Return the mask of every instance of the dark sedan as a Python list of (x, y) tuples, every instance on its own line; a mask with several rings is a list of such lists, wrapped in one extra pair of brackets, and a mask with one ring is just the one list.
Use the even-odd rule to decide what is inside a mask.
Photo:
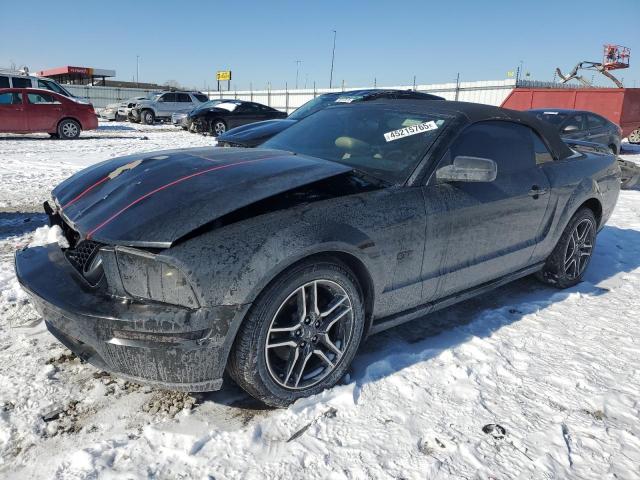
[(329, 107), (293, 125), (258, 148), (202, 148), (138, 154), (95, 164), (58, 185), (45, 208), (52, 224), (60, 226), (69, 244), (26, 248), (16, 253), (16, 273), (52, 334), (85, 361), (117, 375), (169, 389), (200, 391), (220, 389), (225, 371), (246, 391), (268, 404), (281, 406), (332, 386), (343, 377), (363, 338), (530, 274), (555, 287), (566, 288), (580, 282), (589, 263), (598, 232), (611, 215), (619, 193), (619, 170), (614, 155), (571, 151), (552, 128), (528, 114), (478, 104), (387, 100)]
[(616, 154), (620, 153), (622, 131), (619, 126), (596, 113), (585, 111), (566, 109), (552, 109), (533, 109), (528, 111), (536, 115), (538, 119), (552, 124), (557, 130), (562, 138), (569, 140), (581, 140), (599, 144), (605, 146), (612, 152)]
[(266, 120), (287, 118), (287, 114), (270, 107), (254, 102), (250, 102), (239, 100), (228, 100), (208, 108), (197, 109), (190, 113), (187, 120), (193, 124), (193, 129), (200, 133), (208, 133), (217, 137), (225, 133), (228, 129)]
[(225, 147), (255, 147), (263, 143), (278, 133), (310, 115), (336, 103), (350, 103), (383, 99), (445, 100), (441, 97), (411, 90), (383, 89), (364, 89), (352, 91), (322, 94), (307, 102), (289, 115), (286, 119), (265, 121), (235, 128), (218, 137), (218, 145)]

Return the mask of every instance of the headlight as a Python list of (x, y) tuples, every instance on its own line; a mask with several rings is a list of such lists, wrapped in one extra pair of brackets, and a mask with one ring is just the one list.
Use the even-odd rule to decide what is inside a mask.
[(199, 304), (191, 286), (184, 274), (175, 267), (158, 259), (156, 255), (141, 251), (124, 248), (117, 248), (116, 253), (118, 268), (124, 290), (131, 296), (191, 308), (198, 308)]

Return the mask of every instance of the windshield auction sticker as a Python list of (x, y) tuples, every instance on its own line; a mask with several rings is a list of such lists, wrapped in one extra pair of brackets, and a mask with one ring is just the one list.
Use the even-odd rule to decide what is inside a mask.
[(409, 126), (396, 130), (385, 133), (384, 136), (386, 142), (397, 140), (405, 137), (422, 133), (429, 131), (438, 129), (437, 124), (433, 121), (429, 121)]

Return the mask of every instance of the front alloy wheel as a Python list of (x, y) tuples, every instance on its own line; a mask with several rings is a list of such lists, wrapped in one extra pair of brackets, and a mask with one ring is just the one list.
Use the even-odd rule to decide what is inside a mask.
[(76, 121), (71, 119), (64, 119), (58, 126), (57, 137), (66, 140), (71, 139), (75, 139), (79, 137), (81, 130), (80, 124)]
[(271, 406), (286, 406), (299, 398), (315, 394), (333, 386), (341, 379), (357, 351), (364, 328), (364, 311), (361, 291), (357, 280), (351, 271), (340, 263), (329, 260), (304, 262), (288, 270), (271, 283), (258, 297), (237, 334), (227, 367), (232, 378), (251, 395)]
[(226, 131), (226, 124), (221, 120), (217, 120), (213, 122), (212, 130), (215, 137), (219, 136), (225, 133)]
[(350, 340), (353, 330), (353, 310), (349, 296), (340, 285), (330, 280), (320, 279), (302, 285), (287, 297), (278, 309), (271, 322), (265, 345), (265, 358), (268, 370), (273, 380), (284, 388), (293, 389), (304, 389), (315, 385), (328, 376), (336, 367), (343, 355), (343, 350)]

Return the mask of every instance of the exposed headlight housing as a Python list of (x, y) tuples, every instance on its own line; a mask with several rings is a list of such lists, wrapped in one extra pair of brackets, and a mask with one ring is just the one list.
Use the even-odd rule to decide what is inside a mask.
[(199, 308), (199, 303), (191, 285), (184, 274), (176, 267), (162, 260), (156, 255), (138, 250), (118, 246), (115, 250), (120, 279), (125, 292), (132, 297), (146, 299), (191, 308)]

